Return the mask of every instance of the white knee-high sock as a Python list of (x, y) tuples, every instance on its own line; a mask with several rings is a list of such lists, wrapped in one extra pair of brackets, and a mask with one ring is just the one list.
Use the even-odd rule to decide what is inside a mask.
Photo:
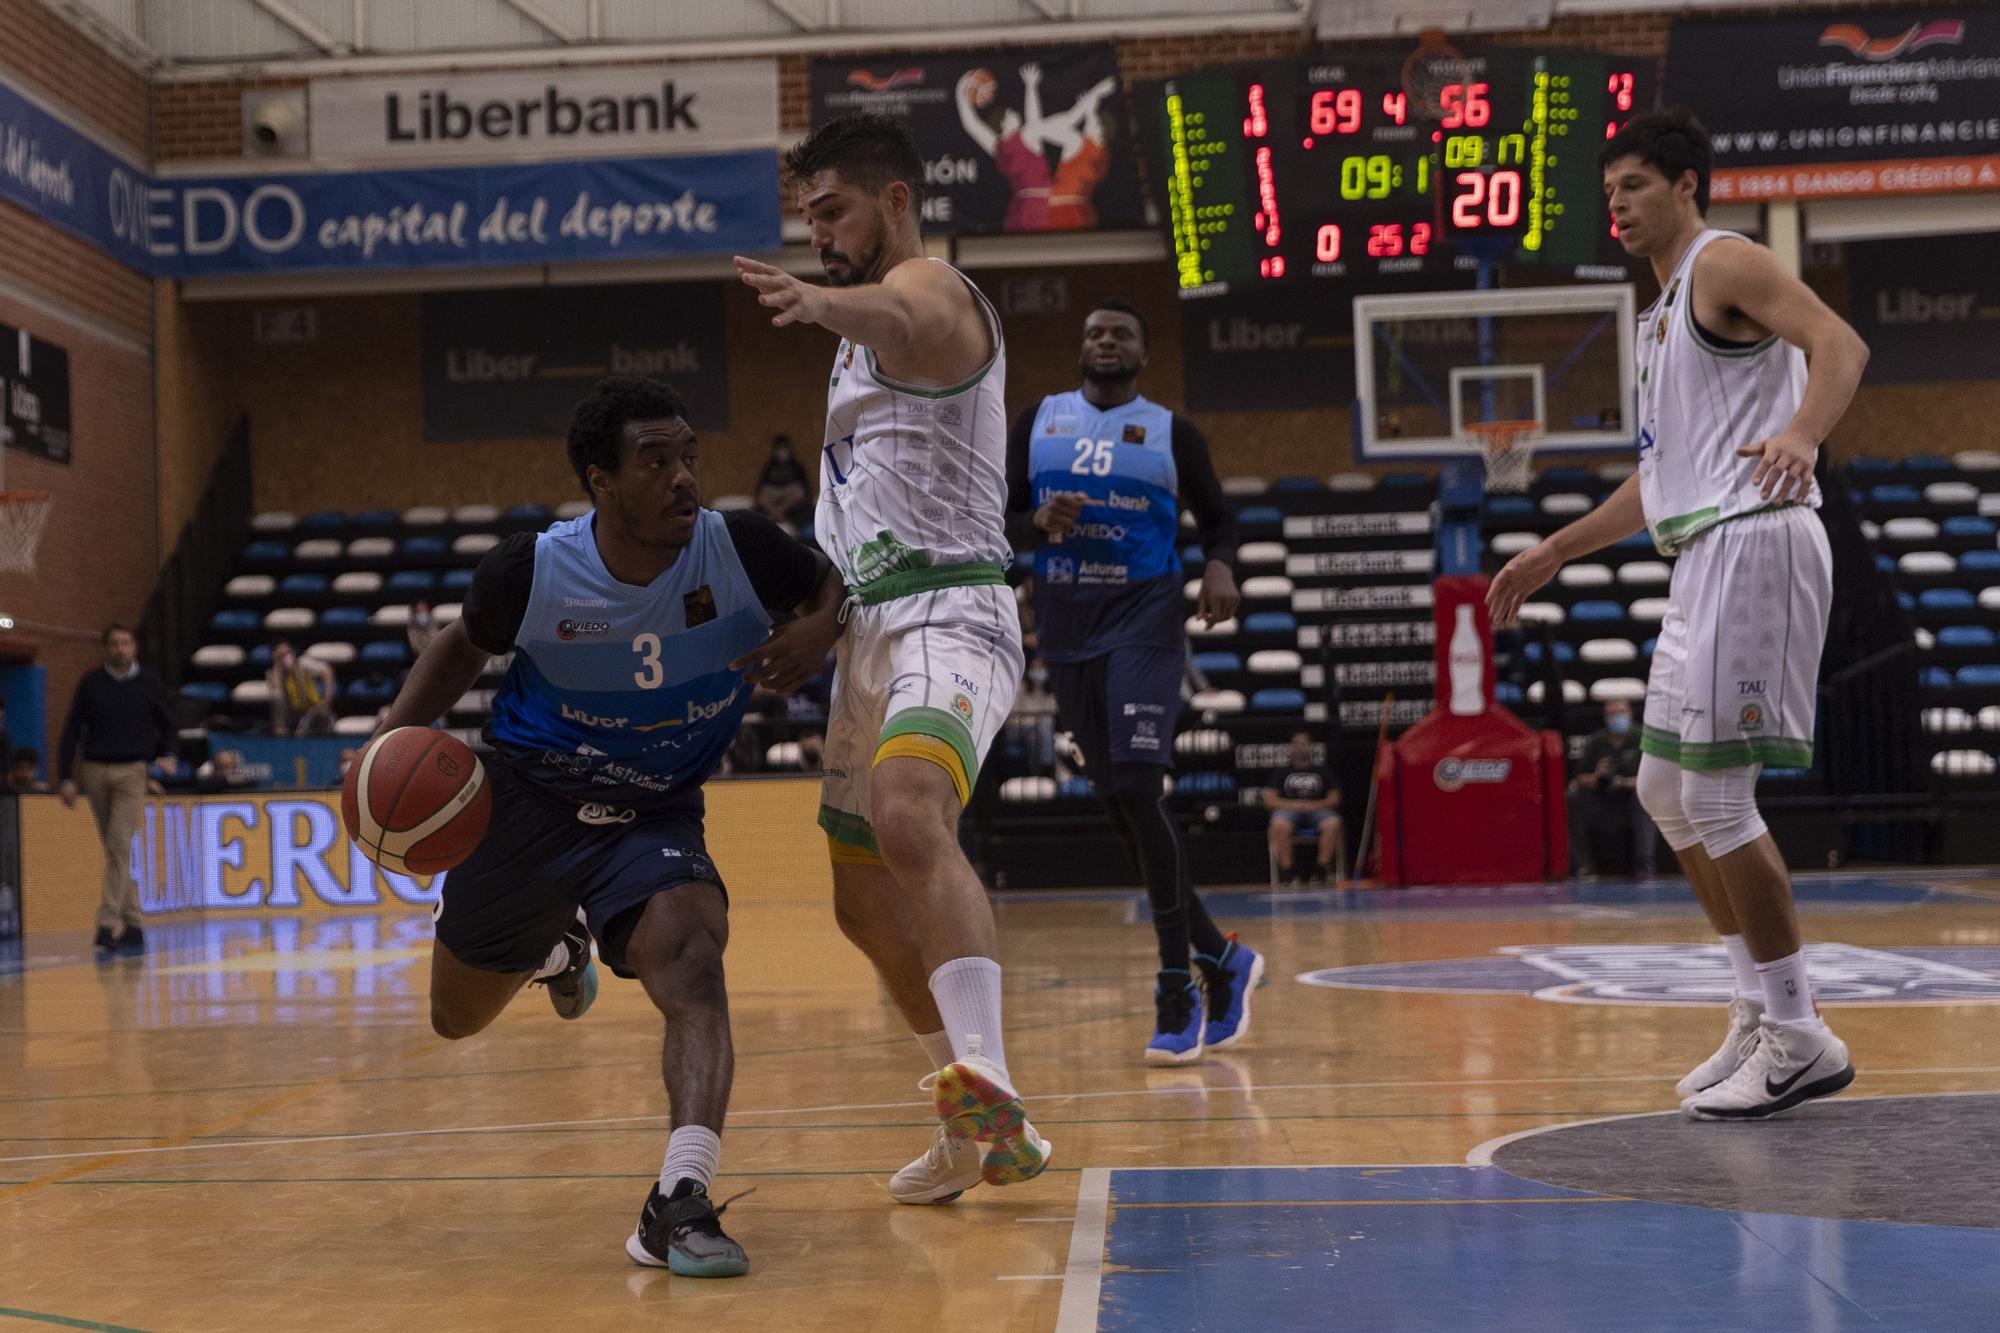
[(1726, 951), (1732, 969), (1736, 996), (1762, 1002), (1765, 997), (1757, 966), (1748, 949), (1743, 936), (1739, 935), (1723, 935), (1719, 937)]
[(718, 1165), (721, 1145), (719, 1135), (704, 1126), (683, 1126), (672, 1131), (659, 1180), (662, 1194), (670, 1194), (679, 1180), (691, 1178), (697, 1181), (704, 1192), (710, 1187)]
[(1004, 1076), (1007, 1070), (1001, 1024), (1001, 968), (995, 960), (979, 957), (966, 957), (948, 961), (935, 970), (929, 978), (929, 986), (944, 1022), (944, 1029), (957, 1059), (975, 1053), (994, 1064)]
[(1801, 952), (1755, 966), (1761, 982), (1768, 1016), (1777, 1023), (1817, 1026), (1821, 1023), (1816, 1011), (1803, 953)]
[(943, 1029), (932, 1033), (913, 1033), (915, 1039), (923, 1050), (930, 1067), (933, 1071), (940, 1069), (954, 1060), (955, 1054), (948, 1033)]

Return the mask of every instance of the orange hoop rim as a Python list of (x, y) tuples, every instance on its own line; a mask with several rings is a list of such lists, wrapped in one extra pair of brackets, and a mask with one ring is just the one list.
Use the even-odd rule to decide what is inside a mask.
[(1464, 429), (1469, 433), (1482, 437), (1482, 446), (1490, 453), (1503, 456), (1512, 452), (1521, 439), (1541, 430), (1544, 423), (1531, 419), (1465, 423)]

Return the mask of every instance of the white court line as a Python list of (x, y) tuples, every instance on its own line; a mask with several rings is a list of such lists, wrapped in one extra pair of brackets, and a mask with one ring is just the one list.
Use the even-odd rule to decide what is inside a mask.
[(1050, 1274), (997, 1275), (995, 1281), (1025, 1282), (1030, 1281), (1064, 1281), (1066, 1274)]
[(1055, 1333), (1095, 1333), (1098, 1323), (1107, 1218), (1110, 1169), (1088, 1167), (1081, 1172), (1075, 1225), (1063, 1280), (1063, 1290)]
[[(402, 1138), (481, 1134), (667, 1122), (666, 1114), (618, 1117), (269, 1138), (190, 1143), (159, 1147), (0, 1157), (0, 1164), (70, 1160), (110, 1155), (125, 1156)], [(1033, 1100), (1053, 1101), (1183, 1095), (1188, 1093), (1246, 1095), (1285, 1091), (1325, 1091), (1510, 1086), (1552, 1086), (1614, 1084), (1657, 1084), (1665, 1081), (1665, 1075), (1633, 1075), (1516, 1079), (1485, 1079), (1335, 1082), (1174, 1088), (1148, 1088), (1090, 1092), (1038, 1094)], [(730, 1117), (785, 1116), (848, 1110), (929, 1110), (929, 1103), (891, 1102), (730, 1111)], [(1869, 1076), (2000, 1074), (2000, 1066), (1868, 1069)], [(1991, 1090), (1959, 1093), (1906, 1095), (1992, 1095)]]

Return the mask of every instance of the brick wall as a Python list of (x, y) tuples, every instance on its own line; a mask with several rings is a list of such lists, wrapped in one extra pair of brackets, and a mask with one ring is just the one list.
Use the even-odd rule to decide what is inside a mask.
[(150, 152), (150, 106), (147, 80), (142, 74), (121, 62), (38, 0), (0, 0), (0, 65), (9, 77), (44, 98), (63, 104), (115, 137), (128, 152), (143, 158)]

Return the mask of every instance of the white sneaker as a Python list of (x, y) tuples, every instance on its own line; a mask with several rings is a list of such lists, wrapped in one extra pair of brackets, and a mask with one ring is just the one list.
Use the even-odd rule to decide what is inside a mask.
[(1854, 1072), (1846, 1045), (1826, 1027), (1815, 1029), (1773, 1022), (1767, 1015), (1760, 1023), (1751, 1055), (1730, 1078), (1681, 1102), (1682, 1114), (1697, 1120), (1737, 1120), (1769, 1118), (1810, 1100), (1835, 1094), (1853, 1082)]
[(931, 1146), (925, 1153), (895, 1174), (889, 1185), (890, 1193), (899, 1203), (913, 1205), (949, 1203), (969, 1188), (981, 1183), (984, 1151), (977, 1141), (952, 1132), (949, 1125), (940, 1122)]
[(1765, 1007), (1761, 1000), (1737, 996), (1728, 1005), (1728, 1030), (1722, 1044), (1710, 1057), (1681, 1079), (1675, 1086), (1676, 1095), (1683, 1100), (1723, 1082), (1736, 1072), (1751, 1055), (1756, 1045), (1756, 1036)]
[(1024, 1105), (1007, 1079), (993, 1063), (979, 1055), (969, 1055), (938, 1070), (933, 1092), (937, 1113), (950, 1133), (976, 1142), (985, 1149), (980, 1179), (995, 1186), (1021, 1183), (1042, 1173), (1053, 1149), (1027, 1122)]

